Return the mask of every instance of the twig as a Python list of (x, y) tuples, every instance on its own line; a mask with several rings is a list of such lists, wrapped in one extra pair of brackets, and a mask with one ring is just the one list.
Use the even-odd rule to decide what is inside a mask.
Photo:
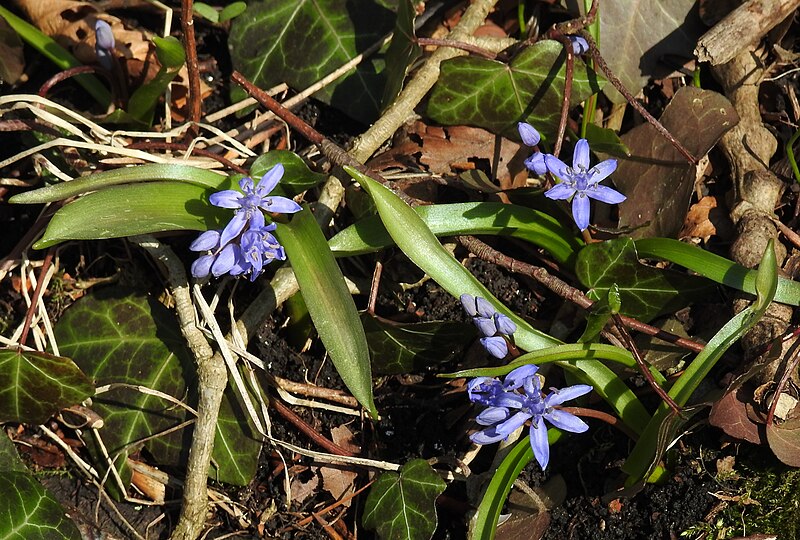
[(285, 419), (291, 423), (314, 442), (327, 451), (336, 455), (351, 457), (357, 457), (354, 453), (345, 449), (323, 436), (279, 400), (273, 398), (269, 400), (269, 405), (273, 408)]
[(483, 49), (475, 45), (468, 43), (446, 39), (426, 38), (417, 37), (416, 42), (421, 46), (449, 47), (473, 53), (493, 61), (496, 57), (496, 53)]
[(55, 247), (51, 247), (47, 251), (42, 264), (39, 275), (33, 295), (31, 299), (31, 304), (27, 310), (21, 335), (19, 341), (20, 344), (24, 344), (27, 339), (34, 315), (38, 307), (38, 301), (41, 296), (45, 277), (52, 261), (55, 250)]
[(612, 317), (619, 332), (626, 346), (632, 354), (643, 375), (656, 394), (665, 402), (675, 414), (681, 415), (681, 408), (669, 395), (664, 388), (656, 382), (633, 339), (624, 324), (620, 315), (614, 314)]
[[(548, 272), (543, 268), (534, 266), (512, 258), (496, 250), (475, 237), (469, 236), (458, 236), (457, 240), (467, 249), (478, 257), (489, 262), (499, 265), (513, 272), (531, 277), (561, 297), (585, 309), (590, 308), (594, 303), (581, 292)], [(627, 327), (698, 353), (702, 351), (705, 346), (692, 340), (678, 336), (629, 317), (621, 316), (621, 320)]]
[(601, 411), (593, 409), (578, 407), (558, 407), (560, 409), (575, 415), (578, 416), (593, 418), (598, 419), (616, 428), (633, 440), (638, 440), (638, 435), (634, 432), (617, 417)]
[[(160, 150), (183, 151), (185, 152), (189, 150), (189, 144), (183, 143), (177, 143), (158, 141), (146, 141), (144, 142), (134, 143), (127, 145), (128, 148), (142, 150)], [(217, 161), (226, 167), (238, 173), (246, 175), (249, 174), (249, 171), (225, 158), (213, 152), (200, 148), (194, 147), (191, 152), (196, 155), (213, 159)]]
[(186, 134), (187, 140), (190, 140), (196, 136), (198, 131), (196, 125), (200, 121), (201, 115), (201, 101), (200, 78), (196, 46), (193, 16), (193, 0), (181, 0), (181, 23), (188, 75), (188, 81), (189, 119), (194, 125)]
[(564, 47), (566, 53), (564, 90), (559, 124), (553, 152), (554, 157), (558, 157), (561, 149), (569, 114), (574, 68), (574, 55), (571, 43), (565, 36), (562, 35), (557, 37)]
[[(375, 480), (368, 481), (368, 483), (352, 493), (343, 497), (332, 504), (305, 518), (294, 525), (294, 527), (303, 527), (313, 521), (315, 515), (321, 516), (327, 514), (327, 513), (355, 497), (361, 493), (373, 484)], [(287, 532), (291, 528), (285, 528), (279, 532)]]

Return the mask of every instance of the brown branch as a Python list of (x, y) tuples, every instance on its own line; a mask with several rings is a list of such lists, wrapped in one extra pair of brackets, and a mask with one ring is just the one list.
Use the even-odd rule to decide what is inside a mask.
[(637, 440), (639, 436), (627, 426), (617, 417), (607, 413), (593, 409), (578, 407), (557, 407), (560, 409), (575, 415), (578, 416), (598, 419), (616, 428), (633, 440)]
[(681, 415), (681, 408), (668, 394), (664, 388), (656, 382), (633, 339), (624, 324), (619, 314), (614, 314), (613, 319), (618, 330), (626, 346), (631, 353), (645, 378), (654, 391), (670, 408), (677, 415)]
[(323, 436), (279, 400), (272, 397), (269, 401), (269, 405), (273, 408), (285, 419), (291, 423), (314, 442), (327, 451), (336, 455), (348, 457), (354, 457), (357, 455), (352, 452), (343, 448), (332, 441)]
[(557, 37), (557, 40), (561, 42), (566, 53), (564, 90), (559, 124), (553, 152), (554, 157), (558, 157), (561, 149), (566, 128), (569, 112), (573, 79), (574, 67), (574, 55), (571, 42), (567, 37), (562, 35)]
[(495, 59), (497, 55), (494, 53), (481, 48), (472, 44), (444, 39), (428, 38), (417, 37), (416, 41), (418, 45), (423, 46), (449, 47), (466, 51), (491, 60)]
[(188, 94), (189, 106), (189, 120), (195, 124), (187, 132), (186, 136), (189, 141), (196, 136), (198, 132), (197, 124), (201, 118), (201, 100), (200, 77), (196, 46), (193, 16), (193, 0), (181, 0), (181, 23), (188, 76), (189, 90)]
[(31, 327), (33, 317), (36, 311), (39, 299), (42, 293), (44, 279), (53, 259), (55, 247), (51, 247), (47, 251), (42, 264), (35, 289), (31, 299), (31, 304), (28, 309), (19, 341), (19, 345), (24, 345)]
[[(585, 309), (590, 308), (594, 302), (584, 295), (581, 291), (552, 275), (544, 268), (534, 266), (510, 257), (498, 251), (475, 237), (469, 236), (458, 236), (457, 239), (464, 247), (477, 256), (482, 259), (505, 268), (513, 272), (531, 277), (561, 297)], [(665, 331), (629, 317), (621, 316), (621, 320), (628, 328), (660, 339), (698, 353), (702, 351), (704, 346), (697, 342)]]

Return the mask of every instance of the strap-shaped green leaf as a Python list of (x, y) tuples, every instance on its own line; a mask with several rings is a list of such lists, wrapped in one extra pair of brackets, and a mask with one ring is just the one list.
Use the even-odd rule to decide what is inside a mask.
[(64, 182), (15, 195), (8, 201), (14, 204), (37, 204), (53, 202), (86, 193), (103, 189), (117, 185), (144, 182), (167, 181), (181, 182), (214, 189), (227, 189), (227, 177), (215, 172), (186, 165), (176, 164), (146, 164), (133, 167), (126, 167), (92, 174), (74, 179), (68, 182)]
[(295, 274), (307, 307), (318, 333), (343, 381), (352, 394), (368, 411), (376, 419), (377, 413), (373, 399), (370, 360), (366, 336), (355, 305), (346, 285), (342, 274), (313, 215), (307, 207), (303, 211), (294, 215), (290, 223), (279, 225), (274, 234), (284, 247)]
[(214, 191), (203, 186), (174, 182), (150, 182), (116, 186), (87, 194), (56, 211), (43, 236), (34, 246), (38, 250), (67, 240), (82, 239), (104, 239), (164, 231), (183, 230), (201, 231), (223, 227), (230, 218), (230, 210), (214, 207), (208, 201), (208, 195)]
[[(772, 239), (770, 241), (759, 265), (755, 284), (757, 299), (753, 304), (734, 317), (719, 330), (681, 375), (669, 391), (670, 397), (680, 406), (684, 406), (702, 381), (731, 345), (760, 320), (776, 293), (778, 280), (777, 275), (777, 263)], [(666, 403), (662, 403), (645, 429), (623, 467), (624, 471), (629, 474), (628, 485), (634, 484), (645, 479), (657, 463), (683, 421), (674, 415)]]
[[(544, 212), (518, 205), (489, 202), (471, 202), (465, 203), (420, 206), (413, 208), (435, 236), (446, 236), (462, 234), (481, 234), (506, 235), (520, 238), (545, 249), (560, 263), (573, 266), (576, 254), (583, 244), (574, 234), (557, 220)], [(372, 216), (356, 223), (339, 232), (328, 243), (337, 256), (352, 256), (375, 251), (393, 244), (392, 238), (377, 216)]]

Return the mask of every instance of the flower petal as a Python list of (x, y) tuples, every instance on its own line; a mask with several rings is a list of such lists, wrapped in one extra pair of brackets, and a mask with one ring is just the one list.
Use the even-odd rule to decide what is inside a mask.
[(499, 359), (503, 359), (508, 353), (507, 343), (503, 337), (498, 336), (494, 337), (485, 337), (480, 339), (482, 346), (493, 356)]
[(508, 419), (510, 415), (509, 409), (502, 407), (489, 407), (476, 416), (475, 421), (479, 424), (485, 426), (490, 426), (504, 421)]
[(589, 198), (583, 193), (577, 193), (572, 202), (572, 214), (578, 228), (582, 231), (588, 228), (590, 216), (590, 205)]
[(475, 298), (470, 295), (465, 293), (460, 296), (460, 300), (462, 305), (465, 310), (470, 316), (475, 317), (477, 313)]
[(599, 185), (591, 187), (585, 191), (586, 195), (596, 200), (610, 204), (618, 204), (625, 201), (627, 197), (614, 189), (607, 186)]
[(284, 173), (284, 169), (283, 165), (279, 163), (266, 172), (262, 177), (255, 189), (255, 193), (260, 197), (264, 197), (272, 191), (281, 179)]
[(511, 434), (524, 424), (531, 416), (528, 412), (518, 411), (506, 420), (496, 425), (495, 428), (499, 434), (500, 432), (506, 436)]
[(545, 160), (545, 155), (540, 152), (535, 152), (524, 161), (525, 166), (530, 170), (539, 175), (543, 175), (548, 171), (547, 166)]
[(272, 197), (265, 197), (259, 205), (261, 208), (269, 212), (276, 213), (295, 213), (302, 210), (302, 208), (299, 204), (292, 200), (284, 197), (276, 196)]
[(541, 381), (539, 377), (530, 377), (525, 380), (523, 385), (526, 396), (537, 401), (542, 401), (541, 388)]
[(544, 415), (544, 418), (554, 426), (562, 430), (577, 433), (581, 433), (588, 430), (589, 426), (578, 417), (568, 412), (559, 409), (555, 409)]
[(495, 427), (490, 427), (484, 430), (474, 433), (470, 435), (470, 439), (473, 443), (481, 445), (493, 444), (507, 438), (507, 435), (504, 435), (497, 432)]
[(547, 169), (554, 175), (563, 180), (568, 180), (572, 177), (568, 171), (569, 167), (562, 161), (556, 157), (550, 154), (545, 154), (544, 158)]
[(265, 225), (265, 221), (264, 214), (259, 210), (253, 208), (249, 221), (249, 230), (258, 231), (262, 229)]
[(589, 51), (589, 47), (588, 43), (585, 38), (578, 36), (567, 36), (571, 43), (572, 49), (574, 55), (582, 55)]
[(212, 265), (216, 258), (216, 255), (204, 255), (200, 257), (192, 263), (191, 268), (191, 274), (196, 278), (202, 278), (208, 276), (210, 272)]
[(523, 122), (518, 122), (518, 130), (523, 143), (528, 146), (536, 146), (541, 141), (541, 137), (538, 131), (531, 125), (527, 123)]
[(497, 405), (492, 401), (494, 396), (502, 392), (502, 384), (496, 379), (488, 377), (478, 377), (471, 380), (467, 385), (467, 391), (468, 397), (472, 402), (487, 405)]
[(527, 364), (516, 368), (507, 374), (504, 380), (503, 387), (508, 390), (515, 390), (523, 386), (525, 379), (533, 377), (539, 368), (535, 365), (531, 364)]
[(189, 249), (192, 251), (205, 251), (212, 250), (218, 247), (220, 236), (220, 231), (216, 230), (210, 230), (202, 233), (190, 244)]
[(506, 316), (500, 313), (494, 313), (494, 324), (498, 332), (504, 335), (510, 335), (517, 331), (517, 325)]
[(222, 231), (220, 241), (220, 246), (226, 245), (241, 233), (247, 221), (247, 212), (236, 212), (230, 221)]
[(534, 455), (542, 470), (546, 469), (549, 462), (549, 458), (550, 452), (546, 427), (539, 417), (534, 417), (531, 424), (529, 435), (531, 445)]
[(496, 333), (496, 327), (494, 321), (491, 319), (480, 317), (474, 317), (473, 321), (476, 326), (484, 337), (493, 337)]
[(565, 402), (587, 394), (593, 390), (592, 386), (586, 385), (575, 385), (555, 390), (545, 398), (545, 404), (549, 407), (560, 405)]
[(544, 193), (545, 196), (553, 200), (565, 200), (572, 196), (576, 191), (576, 190), (573, 186), (566, 182), (563, 182), (556, 185)]
[(210, 195), (209, 200), (211, 204), (218, 207), (235, 209), (237, 208), (241, 208), (241, 200), (244, 196), (241, 192), (234, 190), (223, 190)]
[(586, 139), (580, 139), (576, 144), (573, 155), (573, 168), (576, 172), (581, 171), (585, 171), (589, 169), (590, 161), (590, 150), (588, 142)]
[(589, 181), (589, 185), (596, 184), (611, 175), (617, 169), (617, 160), (613, 159), (608, 159), (595, 165), (590, 171), (591, 175)]
[(495, 309), (488, 301), (481, 297), (476, 297), (476, 306), (478, 315), (485, 318), (491, 318), (496, 311)]

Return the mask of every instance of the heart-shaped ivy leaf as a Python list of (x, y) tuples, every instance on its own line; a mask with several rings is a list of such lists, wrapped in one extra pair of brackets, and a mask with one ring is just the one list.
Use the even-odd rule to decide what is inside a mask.
[(645, 321), (648, 321), (660, 314), (673, 310), (713, 288), (712, 284), (703, 278), (681, 274), (673, 271), (654, 268), (640, 263), (633, 240), (626, 238), (587, 245), (579, 253), (576, 265), (576, 274), (583, 285), (590, 288), (589, 296), (596, 300), (605, 296), (611, 287), (618, 284), (621, 303), (620, 313)]

